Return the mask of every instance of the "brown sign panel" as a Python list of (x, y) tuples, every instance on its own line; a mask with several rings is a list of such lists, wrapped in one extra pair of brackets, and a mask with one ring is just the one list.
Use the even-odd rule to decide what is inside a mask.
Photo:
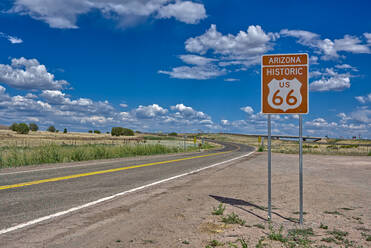
[(282, 54), (278, 55), (262, 55), (262, 94), (261, 98), (262, 104), (262, 113), (267, 114), (307, 114), (309, 105), (308, 82), (308, 54)]

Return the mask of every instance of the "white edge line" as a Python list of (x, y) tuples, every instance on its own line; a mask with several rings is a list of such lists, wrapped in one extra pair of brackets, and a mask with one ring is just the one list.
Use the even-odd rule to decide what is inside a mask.
[(69, 209), (64, 211), (58, 212), (54, 214), (35, 219), (15, 226), (8, 228), (0, 230), (0, 235), (21, 229), (26, 227), (32, 225), (64, 215), (73, 212), (107, 201), (115, 198), (121, 196), (153, 186), (189, 175), (217, 166), (226, 163), (245, 157), (249, 156), (256, 151), (254, 151), (247, 154), (224, 161), (205, 167), (175, 176), (158, 181), (145, 185), (135, 188), (122, 192), (106, 197), (75, 207)]

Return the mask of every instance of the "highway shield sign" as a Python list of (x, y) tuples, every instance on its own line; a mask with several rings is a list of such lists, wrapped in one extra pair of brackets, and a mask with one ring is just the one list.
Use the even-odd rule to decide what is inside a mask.
[(261, 69), (262, 76), (262, 93), (261, 97), (262, 107), (262, 113), (267, 114), (307, 114), (309, 106), (308, 79), (309, 74), (308, 71), (308, 54), (282, 54), (278, 55), (262, 55), (262, 71)]

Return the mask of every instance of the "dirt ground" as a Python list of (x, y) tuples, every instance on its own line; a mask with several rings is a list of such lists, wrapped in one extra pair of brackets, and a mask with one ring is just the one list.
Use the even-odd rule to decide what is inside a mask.
[[(135, 247), (242, 247), (240, 240), (245, 240), (249, 247), (371, 247), (371, 223), (371, 157), (304, 155), (304, 218), (303, 235), (299, 233), (298, 216), (298, 156), (287, 154), (272, 154), (272, 194), (273, 214), (271, 223), (267, 221), (267, 168), (267, 153), (256, 153), (251, 156), (236, 162), (219, 166), (212, 169), (120, 198), (104, 204), (27, 229), (5, 235), (0, 238), (0, 247), (98, 247), (102, 248)], [(237, 214), (246, 223), (236, 224), (224, 224), (221, 219), (233, 213)], [(223, 215), (212, 215), (213, 210), (221, 203), (226, 207)], [(278, 231), (282, 225), (282, 232)]]

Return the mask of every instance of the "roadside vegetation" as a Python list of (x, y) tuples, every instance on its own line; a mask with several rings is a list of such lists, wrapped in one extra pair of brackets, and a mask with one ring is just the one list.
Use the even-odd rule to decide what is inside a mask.
[[(216, 230), (210, 229), (209, 231), (215, 235), (210, 241), (206, 241), (204, 248), (220, 247), (239, 248), (256, 247), (254, 248), (273, 247), (283, 247), (292, 248), (296, 247), (309, 248), (350, 247), (357, 248), (365, 247), (359, 244), (359, 240), (351, 240), (348, 232), (335, 228), (330, 231), (328, 226), (321, 222), (318, 228), (293, 225), (280, 224), (269, 221), (265, 221), (251, 225), (233, 212), (228, 214), (223, 214), (226, 210), (226, 205), (220, 204), (216, 207), (213, 207), (211, 214), (216, 217), (216, 221), (224, 223), (224, 227), (216, 224), (210, 226), (215, 226)], [(364, 227), (356, 229), (361, 239), (367, 243), (371, 240), (370, 230)], [(260, 233), (259, 238), (254, 238), (255, 242), (243, 234), (247, 232), (242, 229), (234, 228), (238, 226), (241, 228), (256, 228), (253, 233)], [(227, 237), (220, 235), (225, 230), (236, 230), (236, 235), (229, 231)], [(236, 237), (234, 241), (225, 242), (225, 240), (230, 240), (230, 237)]]
[(14, 123), (9, 127), (10, 131), (5, 129), (0, 130), (0, 168), (5, 167), (12, 167), (37, 164), (69, 162), (115, 158), (144, 155), (151, 155), (181, 152), (198, 151), (202, 149), (210, 149), (216, 146), (206, 142), (201, 146), (195, 146), (192, 139), (184, 141), (183, 137), (177, 137), (177, 133), (162, 134), (158, 135), (154, 134), (143, 134), (139, 131), (135, 132), (131, 129), (119, 127), (113, 127), (111, 132), (103, 133), (99, 130), (90, 130), (84, 133), (68, 132), (67, 128), (62, 128), (60, 133), (53, 125), (47, 127), (46, 131), (39, 131), (39, 127), (34, 123)]
[(120, 146), (114, 145), (83, 145), (79, 146), (69, 145), (59, 145), (52, 144), (36, 147), (4, 147), (0, 148), (0, 167), (14, 167), (35, 164), (55, 163), (66, 162), (72, 162), (90, 160), (104, 159), (128, 157), (132, 156), (151, 155), (192, 151), (197, 149), (193, 147), (189, 147), (185, 150), (180, 147), (171, 147), (159, 144), (149, 144), (127, 145)]

